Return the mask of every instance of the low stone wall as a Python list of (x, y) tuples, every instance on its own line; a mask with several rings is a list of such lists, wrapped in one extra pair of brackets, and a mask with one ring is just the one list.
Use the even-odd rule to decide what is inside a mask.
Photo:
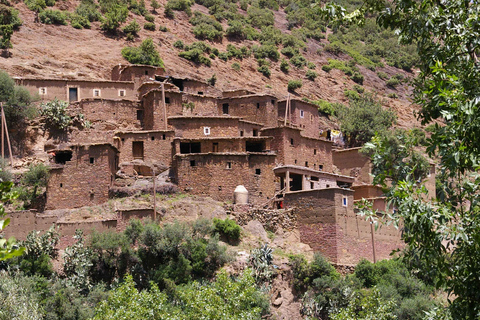
[(279, 228), (282, 228), (289, 231), (295, 229), (297, 226), (297, 217), (294, 209), (287, 209), (289, 210), (281, 209), (265, 209), (241, 206), (235, 205), (232, 209), (232, 214), (234, 218), (239, 225), (246, 225), (250, 221), (255, 220), (259, 221), (263, 225), (265, 229), (274, 232)]

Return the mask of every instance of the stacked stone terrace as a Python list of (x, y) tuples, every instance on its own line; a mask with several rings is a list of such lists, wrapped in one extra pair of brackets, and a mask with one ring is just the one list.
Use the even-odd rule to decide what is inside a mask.
[[(354, 211), (355, 194), (381, 196), (381, 192), (370, 184), (368, 190), (362, 183), (370, 173), (369, 162), (359, 155), (358, 150), (342, 153), (333, 150), (333, 142), (321, 137), (321, 133), (329, 130), (315, 105), (297, 99), (286, 101), (271, 95), (254, 93), (243, 90), (222, 92), (204, 82), (179, 76), (166, 76), (164, 69), (148, 66), (134, 65), (122, 66), (113, 67), (111, 81), (90, 81), (51, 79), (17, 79), (18, 83), (46, 101), (56, 98), (69, 101), (71, 109), (81, 113), (92, 124), (90, 128), (70, 131), (67, 142), (49, 141), (46, 151), (50, 153), (52, 164), (52, 173), (47, 190), (47, 209), (74, 208), (100, 204), (108, 200), (109, 191), (118, 182), (119, 177), (140, 175), (147, 176), (169, 170), (170, 178), (181, 190), (192, 194), (208, 196), (221, 201), (232, 201), (235, 187), (243, 184), (248, 191), (250, 204), (262, 207), (267, 205), (279, 208), (297, 208), (301, 240), (327, 255), (334, 262), (345, 264), (355, 263), (362, 257), (369, 257), (371, 231), (368, 223), (359, 221)], [(385, 227), (384, 244), (376, 255), (387, 257), (390, 250), (399, 246), (399, 233)]]

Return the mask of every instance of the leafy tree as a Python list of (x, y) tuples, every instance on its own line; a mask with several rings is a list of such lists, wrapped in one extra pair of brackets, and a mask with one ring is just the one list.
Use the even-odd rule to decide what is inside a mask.
[(436, 286), (455, 296), (449, 307), (453, 319), (476, 319), (480, 317), (480, 260), (477, 253), (480, 249), (480, 214), (480, 178), (478, 171), (480, 160), (479, 126), (480, 120), (479, 101), (480, 73), (478, 56), (479, 48), (478, 39), (480, 35), (478, 27), (479, 16), (478, 3), (469, 1), (432, 2), (427, 0), (414, 1), (404, 0), (385, 1), (367, 0), (361, 8), (349, 14), (343, 9), (335, 5), (327, 6), (323, 12), (327, 15), (332, 15), (349, 22), (364, 21), (365, 14), (373, 11), (378, 14), (379, 26), (395, 30), (402, 42), (416, 45), (420, 61), (417, 66), (420, 71), (414, 83), (413, 99), (420, 107), (419, 117), (424, 125), (435, 123), (427, 149), (431, 157), (438, 157), (443, 178), (443, 198), (433, 202), (425, 201), (425, 189), (410, 175), (393, 185), (388, 198), (397, 209), (394, 220), (402, 220), (404, 227), (402, 237), (407, 244), (405, 256), (412, 266), (430, 273)]
[(120, 25), (126, 21), (128, 14), (128, 8), (123, 5), (114, 5), (105, 13), (105, 17), (101, 25), (101, 29), (107, 32), (114, 33), (116, 32)]
[(156, 12), (157, 9), (161, 7), (160, 6), (159, 4), (156, 0), (152, 0), (151, 2), (151, 6), (153, 10), (153, 12)]
[(22, 23), (18, 16), (18, 11), (12, 8), (2, 4), (0, 4), (0, 49), (8, 49), (12, 47), (11, 41), (10, 40), (14, 30), (18, 28)]
[(339, 111), (338, 117), (340, 122), (341, 129), (346, 137), (348, 146), (353, 147), (360, 146), (369, 141), (374, 136), (376, 132), (383, 134), (392, 126), (396, 119), (396, 114), (392, 111), (383, 109), (381, 105), (372, 94), (365, 93), (357, 99), (350, 99), (350, 103), (349, 107)]
[(159, 54), (155, 47), (151, 38), (147, 38), (147, 39), (143, 41), (139, 47), (127, 47), (122, 50), (122, 56), (129, 62), (135, 64), (141, 64), (162, 67), (164, 66)]
[(139, 31), (140, 31), (140, 26), (136, 20), (135, 18), (131, 23), (127, 25), (123, 28), (123, 33), (124, 31), (127, 35), (130, 34), (134, 36), (137, 36)]
[(349, 303), (348, 307), (343, 309), (339, 312), (331, 316), (331, 320), (348, 320), (352, 319), (365, 320), (373, 319), (380, 320), (394, 320), (398, 319), (394, 313), (396, 306), (393, 301), (385, 301), (378, 290), (375, 289), (371, 292), (366, 292), (365, 296), (358, 295)]
[(28, 170), (23, 176), (21, 181), (23, 185), (28, 187), (28, 188), (32, 189), (29, 197), (30, 201), (36, 200), (38, 189), (47, 186), (49, 174), (49, 170), (47, 166), (42, 163), (35, 165), (30, 165)]
[(56, 97), (53, 101), (42, 103), (40, 107), (41, 109), (41, 114), (45, 119), (45, 124), (47, 128), (53, 128), (64, 131), (71, 125), (73, 121), (72, 117), (68, 113), (67, 109), (68, 105), (68, 102), (59, 100)]
[[(13, 237), (9, 239), (0, 238), (0, 261), (10, 259), (22, 255), (25, 250), (25, 247), (19, 247)], [(11, 193), (11, 189), (14, 183), (4, 181), (0, 183), (0, 218), (4, 218), (6, 216), (5, 209), (3, 205), (6, 201), (9, 201), (15, 198), (17, 196), (15, 194)], [(5, 218), (7, 219), (0, 220), (0, 232), (4, 230), (8, 226), (10, 222), (10, 218)]]

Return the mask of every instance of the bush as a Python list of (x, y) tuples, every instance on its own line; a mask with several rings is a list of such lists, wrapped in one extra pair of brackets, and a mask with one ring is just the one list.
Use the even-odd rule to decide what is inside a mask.
[(98, 21), (102, 18), (101, 13), (97, 10), (97, 6), (93, 0), (82, 0), (80, 4), (76, 9), (75, 12), (76, 14), (85, 18), (89, 21), (91, 22)]
[(123, 30), (127, 35), (130, 34), (134, 36), (137, 36), (139, 31), (140, 31), (140, 26), (136, 20), (135, 18), (134, 20), (124, 27)]
[(258, 66), (257, 71), (258, 71), (264, 75), (264, 76), (269, 77), (270, 77), (271, 73), (270, 69), (265, 65), (263, 65), (259, 67)]
[(173, 10), (180, 11), (184, 11), (188, 16), (192, 16), (191, 8), (190, 8), (192, 4), (190, 1), (186, 0), (168, 0), (166, 5), (165, 6), (165, 15), (170, 18), (174, 18), (174, 15)]
[(163, 62), (155, 48), (153, 42), (152, 38), (148, 38), (143, 41), (139, 47), (127, 47), (122, 50), (122, 56), (129, 62), (133, 64), (139, 64), (150, 65), (154, 66), (163, 67)]
[(282, 71), (286, 73), (289, 71), (289, 64), (287, 60), (283, 59), (282, 58), (280, 65), (281, 72)]
[(364, 93), (365, 90), (361, 85), (355, 84), (353, 87), (354, 90), (360, 94)]
[(168, 32), (169, 31), (167, 27), (165, 26), (161, 26), (163, 25), (159, 26), (159, 31), (164, 32)]
[(0, 158), (0, 182), (12, 181), (13, 180), (13, 176), (12, 172), (8, 169), (8, 165), (9, 161), (6, 159), (2, 158)]
[(288, 83), (288, 90), (290, 91), (294, 91), (299, 88), (301, 88), (303, 84), (301, 80), (290, 80)]
[(46, 7), (46, 3), (45, 0), (26, 0), (25, 3), (26, 5), (31, 11), (40, 12)]
[(46, 24), (50, 24), (67, 25), (67, 15), (63, 12), (59, 10), (46, 9), (46, 10), (40, 12), (38, 16), (41, 22)]
[(217, 79), (215, 72), (211, 77), (206, 80), (209, 85), (214, 86), (215, 86)]
[(82, 29), (84, 28), (89, 29), (91, 26), (90, 22), (86, 17), (78, 15), (79, 14), (72, 14), (70, 17), (71, 26), (77, 29)]
[(145, 15), (145, 17), (144, 17), (147, 22), (149, 22), (154, 23), (155, 21), (155, 17), (151, 15)]
[(299, 51), (293, 47), (284, 47), (283, 49), (282, 47), (281, 53), (286, 56), (290, 58), (294, 56), (295, 55), (299, 54)]
[(51, 128), (60, 130), (64, 131), (72, 124), (72, 120), (71, 116), (67, 113), (68, 102), (62, 101), (55, 98), (53, 101), (40, 104), (41, 111), (41, 115), (45, 118), (45, 124), (47, 128)]
[(266, 26), (274, 25), (274, 16), (273, 12), (267, 9), (262, 9), (254, 6), (250, 6), (247, 11), (247, 18), (250, 23), (253, 27), (260, 28)]
[(304, 67), (307, 63), (307, 60), (301, 55), (295, 55), (290, 59), (290, 63), (295, 66), (295, 67), (300, 69)]
[(388, 78), (388, 75), (384, 72), (379, 71), (378, 73), (377, 71), (377, 75), (380, 79), (384, 80)]
[(21, 181), (23, 185), (28, 187), (33, 190), (31, 192), (31, 200), (35, 199), (37, 195), (38, 188), (46, 187), (48, 182), (49, 172), (49, 168), (42, 163), (35, 165), (30, 165), (28, 171), (24, 173)]
[(155, 23), (146, 22), (144, 25), (144, 28), (145, 30), (154, 31), (156, 30), (156, 26)]
[(241, 67), (242, 66), (238, 63), (237, 62), (233, 63), (231, 67), (232, 67), (232, 69), (236, 71), (240, 71)]
[(204, 53), (201, 49), (195, 48), (182, 52), (179, 53), (179, 56), (183, 58), (194, 62), (200, 64), (204, 64), (207, 66), (211, 66), (211, 60), (203, 55)]
[(177, 40), (173, 45), (174, 47), (178, 49), (182, 49), (184, 48), (184, 44), (182, 40)]
[(126, 21), (128, 14), (128, 8), (123, 5), (113, 5), (105, 15), (104, 19), (101, 25), (101, 29), (107, 32), (114, 33), (116, 32), (120, 25)]
[(223, 37), (223, 28), (221, 24), (213, 18), (210, 17), (203, 14), (196, 10), (193, 17), (188, 21), (195, 26), (192, 31), (196, 38), (201, 39), (218, 40)]
[(386, 81), (386, 85), (389, 87), (394, 88), (400, 84), (400, 80), (396, 79), (398, 78), (393, 77), (391, 78), (390, 79)]
[(363, 84), (364, 78), (364, 77), (361, 73), (357, 72), (355, 72), (351, 77), (351, 79), (355, 82), (359, 84)]
[(316, 68), (316, 65), (312, 62), (308, 62), (307, 67), (309, 68), (307, 69), (312, 69), (312, 70)]
[(307, 79), (308, 79), (312, 81), (316, 80), (317, 74), (315, 71), (311, 70), (307, 70), (306, 75)]
[(386, 96), (389, 98), (393, 99), (397, 99), (398, 97), (399, 96), (395, 93), (390, 93)]
[(334, 68), (332, 66), (328, 64), (329, 65), (324, 65), (322, 66), (322, 70), (328, 73), (329, 72)]
[(270, 60), (276, 61), (279, 59), (280, 55), (278, 52), (277, 47), (274, 45), (263, 45), (259, 46), (254, 46), (252, 49), (253, 54), (256, 59), (267, 58), (272, 59)]
[(214, 228), (214, 232), (224, 237), (230, 242), (237, 242), (240, 240), (241, 234), (241, 229), (239, 225), (233, 220), (227, 218), (227, 219), (223, 220), (216, 218), (213, 219)]

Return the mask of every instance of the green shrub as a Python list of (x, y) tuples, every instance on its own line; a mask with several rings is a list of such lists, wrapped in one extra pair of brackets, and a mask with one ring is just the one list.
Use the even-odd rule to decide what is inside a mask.
[(194, 62), (200, 64), (204, 64), (207, 66), (211, 66), (211, 60), (203, 55), (203, 51), (197, 48), (196, 48), (188, 50), (179, 53), (179, 56), (183, 58)]
[(258, 59), (264, 58), (268, 58), (274, 61), (276, 61), (279, 59), (280, 55), (275, 45), (262, 45), (260, 46), (256, 46), (252, 47), (252, 51), (255, 58)]
[(386, 85), (389, 87), (394, 88), (400, 84), (400, 81), (396, 78), (393, 77), (391, 78), (390, 79), (386, 81)]
[(307, 79), (308, 79), (312, 81), (316, 80), (317, 74), (315, 71), (311, 70), (307, 70), (306, 75)]
[(363, 84), (364, 78), (364, 77), (361, 73), (357, 72), (353, 72), (355, 73), (351, 76), (351, 79), (355, 82), (359, 84)]
[(227, 219), (223, 220), (216, 218), (213, 219), (214, 228), (214, 232), (224, 237), (230, 242), (237, 242), (240, 240), (241, 234), (241, 229), (239, 225), (233, 220), (227, 218)]
[(129, 62), (133, 64), (139, 64), (150, 65), (154, 66), (163, 67), (163, 62), (155, 48), (152, 38), (148, 38), (143, 41), (139, 47), (126, 47), (122, 49), (122, 56)]
[(364, 93), (365, 90), (361, 85), (355, 84), (353, 87), (354, 90), (360, 94)]
[(307, 60), (301, 55), (295, 55), (290, 59), (290, 63), (294, 66), (299, 69), (303, 68), (307, 63)]
[(8, 165), (9, 161), (7, 159), (1, 158), (0, 159), (0, 182), (12, 181), (13, 179), (13, 175), (11, 171), (9, 170)]
[(85, 18), (90, 22), (99, 21), (102, 17), (100, 12), (98, 11), (96, 3), (92, 0), (82, 0), (79, 5), (76, 9), (75, 12), (76, 14)]
[(140, 26), (136, 20), (135, 18), (134, 20), (127, 25), (123, 28), (123, 32), (127, 34), (127, 35), (130, 34), (134, 36), (137, 36), (139, 31), (140, 31)]
[(215, 73), (210, 77), (211, 78), (206, 79), (207, 83), (212, 86), (215, 86), (217, 79), (217, 77)]
[(322, 66), (322, 70), (328, 73), (329, 72), (334, 68), (329, 64), (328, 65), (324, 65)]
[(52, 128), (60, 130), (65, 130), (72, 124), (72, 120), (71, 116), (67, 113), (68, 102), (59, 100), (55, 98), (53, 101), (40, 104), (41, 111), (41, 115), (45, 118), (45, 124), (47, 128)]
[(226, 36), (230, 38), (245, 39), (246, 37), (245, 29), (244, 25), (242, 21), (236, 20), (232, 20), (228, 21), (228, 23), (229, 27), (225, 31)]
[(46, 3), (45, 0), (26, 0), (25, 3), (26, 5), (31, 11), (40, 12), (46, 7)]
[(174, 18), (175, 17), (173, 11), (174, 10), (179, 11), (183, 11), (189, 16), (193, 15), (192, 14), (191, 9), (192, 2), (191, 2), (187, 0), (168, 0), (166, 5), (165, 6), (165, 15), (170, 18)]
[(344, 94), (347, 99), (352, 100), (356, 100), (360, 99), (360, 96), (358, 92), (354, 90), (344, 90)]
[(84, 28), (89, 29), (91, 26), (90, 22), (86, 17), (78, 15), (79, 14), (71, 14), (70, 17), (71, 26), (77, 29), (82, 29)]
[(145, 15), (145, 20), (148, 22), (154, 23), (155, 21), (155, 17), (152, 15)]
[(287, 60), (283, 59), (282, 59), (280, 64), (280, 68), (282, 72), (288, 73), (289, 69), (289, 64)]
[(308, 62), (307, 67), (309, 68), (307, 69), (312, 69), (312, 70), (316, 68), (316, 65), (312, 62)]
[(301, 88), (303, 84), (301, 80), (290, 80), (288, 83), (288, 90), (290, 91), (294, 91), (299, 88)]
[(232, 67), (232, 69), (236, 71), (240, 71), (241, 67), (242, 66), (238, 63), (237, 62), (233, 63), (231, 67)]
[(380, 72), (377, 72), (377, 75), (380, 79), (385, 80), (389, 77), (388, 76), (385, 72), (378, 71)]
[(184, 48), (184, 44), (182, 40), (177, 40), (173, 45), (175, 48), (182, 49)]
[(290, 58), (294, 56), (295, 55), (299, 54), (299, 50), (292, 47), (284, 47), (283, 49), (282, 47), (281, 53), (286, 56)]
[(101, 29), (107, 32), (114, 33), (116, 32), (120, 25), (126, 21), (128, 14), (128, 8), (123, 5), (113, 5), (106, 13), (101, 25)]
[(274, 25), (274, 16), (273, 12), (268, 9), (262, 9), (254, 6), (250, 6), (247, 11), (247, 18), (250, 23), (253, 27), (260, 28), (266, 26)]
[(195, 11), (194, 15), (189, 21), (194, 27), (192, 31), (196, 38), (200, 39), (219, 40), (223, 37), (223, 28), (221, 24), (213, 18), (210, 17), (203, 14), (198, 11)]
[(264, 75), (264, 76), (269, 77), (270, 77), (271, 73), (270, 69), (265, 65), (263, 65), (259, 67), (258, 66), (257, 71), (258, 71)]
[(156, 30), (156, 26), (155, 23), (147, 22), (144, 24), (144, 28), (145, 30), (154, 31)]
[(54, 0), (45, 0), (46, 6), (53, 7), (55, 5), (56, 1)]
[(162, 25), (160, 26), (159, 27), (159, 31), (164, 32), (168, 32), (169, 31), (167, 27)]
[(59, 10), (47, 9), (42, 11), (38, 15), (40, 22), (47, 24), (50, 24), (67, 25), (67, 15), (63, 12)]
[(156, 10), (161, 7), (160, 6), (160, 4), (156, 1), (158, 0), (152, 0), (151, 2), (151, 6), (153, 10), (154, 13), (156, 13)]

